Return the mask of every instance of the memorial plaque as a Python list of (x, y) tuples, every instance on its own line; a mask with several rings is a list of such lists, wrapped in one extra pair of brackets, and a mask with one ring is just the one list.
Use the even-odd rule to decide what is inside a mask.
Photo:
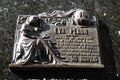
[[(95, 16), (90, 16), (85, 10), (81, 10), (77, 9), (79, 10), (70, 11), (66, 13), (61, 11), (56, 11), (51, 14), (44, 13), (37, 15), (20, 15), (18, 18), (17, 24), (16, 35), (14, 51), (13, 59), (13, 63), (18, 64), (30, 64), (31, 62), (36, 63), (34, 60), (37, 60), (37, 63), (44, 65), (52, 64), (55, 65), (60, 65), (79, 66), (83, 65), (87, 66), (90, 65), (96, 67), (103, 67), (101, 55), (101, 52), (99, 42), (99, 38), (97, 24), (97, 20)], [(38, 21), (40, 25), (37, 27), (36, 27), (38, 23), (37, 23)], [(21, 53), (22, 51), (23, 49), (23, 53)]]
[[(38, 78), (51, 77), (49, 76), (60, 78), (62, 77), (73, 78), (76, 80), (76, 77), (80, 78), (84, 78), (92, 80), (98, 80), (98, 76), (100, 80), (108, 80), (108, 75), (112, 75), (110, 80), (114, 78), (115, 76), (115, 67), (113, 55), (112, 48), (109, 44), (110, 42), (107, 31), (106, 26), (102, 27), (98, 25), (98, 21), (96, 17), (95, 16), (91, 16), (87, 11), (79, 9), (75, 9), (77, 10), (71, 10), (67, 12), (57, 10), (52, 12), (53, 13), (43, 13), (36, 15), (19, 15), (17, 21), (16, 31), (15, 36), (14, 50), (12, 63), (9, 66), (12, 71), (16, 74), (19, 75), (24, 78)], [(73, 73), (74, 75), (70, 74), (68, 73)], [(23, 73), (25, 74), (20, 74)]]

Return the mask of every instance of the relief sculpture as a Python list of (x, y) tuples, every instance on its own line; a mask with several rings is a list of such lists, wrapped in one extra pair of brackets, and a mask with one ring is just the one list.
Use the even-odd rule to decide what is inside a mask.
[(95, 17), (90, 15), (87, 11), (80, 9), (74, 9), (76, 10), (71, 10), (66, 12), (57, 10), (52, 12), (53, 13), (43, 13), (36, 15), (20, 15), (18, 18), (16, 31), (14, 47), (14, 50), (12, 63), (15, 64), (60, 64), (65, 64), (74, 65), (79, 64), (77, 65), (84, 64), (92, 64), (96, 63), (97, 64), (101, 64), (100, 52), (99, 48), (99, 44), (97, 30), (96, 23), (96, 19)]
[(18, 44), (15, 51), (13, 52), (15, 52), (13, 58), (13, 63), (18, 64), (24, 64), (37, 63), (42, 64), (47, 63), (45, 64), (49, 63), (53, 63), (53, 59), (52, 56), (46, 46), (50, 45), (49, 44), (49, 41), (46, 41), (46, 44), (43, 40), (45, 37), (46, 39), (49, 38), (49, 35), (45, 34), (42, 35), (41, 33), (42, 33), (46, 30), (44, 29), (48, 27), (43, 25), (45, 24), (43, 20), (36, 16), (31, 16), (27, 18), (25, 22), (21, 25), (20, 33), (20, 37), (18, 41)]

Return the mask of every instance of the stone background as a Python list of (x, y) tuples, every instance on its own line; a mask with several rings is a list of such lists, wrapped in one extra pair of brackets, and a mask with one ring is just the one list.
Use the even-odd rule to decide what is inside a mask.
[(8, 64), (10, 63), (12, 57), (14, 38), (15, 29), (16, 25), (16, 22), (18, 15), (36, 15), (43, 12), (51, 12), (54, 10), (63, 10), (67, 11), (71, 9), (81, 8), (84, 9), (88, 10), (91, 14), (96, 16), (109, 26), (109, 34), (111, 39), (113, 43), (113, 48), (115, 55), (117, 71), (117, 75), (119, 76), (120, 72), (120, 27), (119, 23), (120, 19), (120, 4), (119, 0), (0, 0), (0, 80), (16, 80), (21, 79), (11, 73), (8, 68)]

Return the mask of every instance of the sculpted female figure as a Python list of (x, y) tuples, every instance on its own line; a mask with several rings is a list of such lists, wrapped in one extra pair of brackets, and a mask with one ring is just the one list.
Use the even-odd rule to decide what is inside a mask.
[[(43, 64), (44, 61), (44, 63), (48, 63), (52, 62), (52, 59), (50, 55), (49, 57), (50, 53), (49, 50), (44, 46), (46, 45), (42, 43), (40, 39), (43, 36), (39, 35), (44, 31), (44, 24), (45, 24), (43, 20), (35, 16), (31, 16), (27, 18), (26, 22), (22, 24), (22, 26), (20, 30), (21, 33), (17, 48), (15, 55), (17, 55), (13, 57), (13, 63), (18, 64), (23, 64), (38, 63)], [(45, 35), (44, 37), (46, 37)]]

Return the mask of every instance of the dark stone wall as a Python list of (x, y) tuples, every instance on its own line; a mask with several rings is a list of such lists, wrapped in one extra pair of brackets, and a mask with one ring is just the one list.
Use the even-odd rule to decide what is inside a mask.
[[(120, 38), (117, 32), (119, 30), (120, 30), (119, 20), (120, 18), (117, 16), (120, 14), (119, 9), (120, 9), (120, 5), (118, 1), (119, 0), (0, 0), (0, 66), (0, 80), (6, 79), (11, 80), (20, 79), (14, 75), (10, 72), (8, 68), (8, 64), (9, 64), (12, 58), (13, 49), (14, 37), (15, 30), (16, 24), (16, 22), (18, 15), (34, 15), (38, 14), (42, 12), (51, 12), (54, 10), (63, 10), (67, 11), (68, 10), (77, 8), (81, 8), (85, 9), (89, 11), (94, 15), (98, 16), (100, 19), (108, 25), (109, 35), (110, 33), (110, 39), (112, 40), (113, 44), (113, 46), (108, 44), (107, 42), (104, 44), (102, 45), (107, 45), (108, 47), (104, 48), (104, 50), (109, 49), (109, 46), (112, 46), (115, 54), (116, 56), (117, 68), (117, 72), (119, 72), (120, 74), (120, 54), (119, 44), (118, 44), (120, 40), (119, 40)], [(104, 56), (109, 56), (108, 54), (112, 55), (113, 54), (109, 51), (109, 52), (105, 52)], [(108, 33), (106, 31), (103, 26), (101, 27), (105, 30), (101, 32), (106, 32), (106, 33), (102, 34), (102, 36)], [(106, 59), (106, 63), (112, 61), (107, 60)], [(105, 41), (105, 36), (104, 39)], [(113, 59), (112, 57), (111, 60)]]

